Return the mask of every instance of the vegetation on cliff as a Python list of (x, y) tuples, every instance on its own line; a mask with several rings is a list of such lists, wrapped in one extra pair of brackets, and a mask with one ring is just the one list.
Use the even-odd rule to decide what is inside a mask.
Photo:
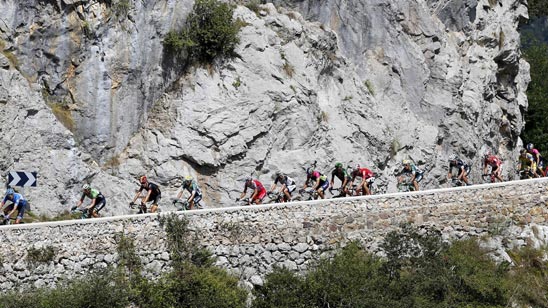
[(197, 0), (193, 6), (193, 10), (187, 18), (185, 25), (182, 29), (169, 31), (163, 41), (164, 47), (169, 53), (176, 54), (186, 53), (190, 60), (204, 63), (208, 63), (219, 56), (230, 56), (239, 40), (238, 35), (239, 27), (233, 19), (233, 7), (226, 3), (221, 2), (217, 0)]
[(531, 142), (546, 156), (548, 152), (548, 0), (532, 0), (528, 2), (529, 8), (530, 20), (525, 24), (521, 25), (520, 29), (522, 37), (522, 46), (525, 59), (530, 63), (530, 67), (531, 81), (528, 88), (527, 93), (529, 104), (525, 117), (526, 123), (522, 138), (527, 143)]

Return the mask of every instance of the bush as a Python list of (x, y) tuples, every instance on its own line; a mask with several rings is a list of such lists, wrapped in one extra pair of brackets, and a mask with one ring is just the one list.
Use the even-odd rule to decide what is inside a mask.
[(254, 291), (256, 299), (252, 306), (258, 308), (281, 307), (416, 307), (477, 307), (486, 308), (519, 307), (548, 307), (548, 262), (543, 260), (544, 251), (526, 249), (511, 253), (516, 266), (510, 267), (507, 262), (496, 263), (475, 239), (456, 241), (450, 245), (442, 240), (440, 233), (434, 230), (419, 230), (406, 225), (400, 231), (390, 233), (381, 245), (386, 255), (380, 258), (363, 251), (355, 244), (349, 245), (330, 260), (322, 260), (302, 278), (286, 270), (276, 270), (266, 277), (264, 285)]
[(45, 246), (47, 247), (38, 248), (34, 248), (32, 247), (27, 250), (27, 254), (26, 258), (29, 263), (35, 265), (39, 264), (40, 263), (47, 263), (53, 261), (55, 256), (55, 249), (51, 246)]
[(193, 10), (188, 16), (183, 30), (179, 31), (170, 31), (164, 39), (163, 44), (167, 51), (178, 54), (184, 51), (188, 52), (188, 54), (191, 60), (203, 63), (209, 63), (217, 57), (226, 56), (230, 56), (239, 41), (237, 34), (239, 30), (237, 23), (233, 19), (233, 7), (226, 3), (223, 3), (217, 0), (197, 0), (193, 6)]
[(146, 308), (181, 307), (199, 307), (208, 308), (223, 307), (230, 308), (245, 307), (247, 292), (243, 289), (238, 287), (238, 279), (230, 275), (224, 270), (210, 266), (206, 267), (199, 267), (190, 263), (186, 263), (174, 271), (166, 275), (157, 282), (147, 282), (140, 285), (140, 297), (137, 302), (139, 307)]
[(258, 308), (302, 308), (310, 307), (313, 306), (309, 302), (308, 290), (304, 280), (288, 269), (280, 268), (274, 268), (273, 272), (267, 275), (263, 286), (257, 286), (253, 291), (253, 293), (256, 298), (253, 303), (253, 307)]
[(24, 295), (15, 291), (3, 295), (1, 307), (12, 308), (32, 308), (36, 307), (47, 308), (71, 308), (84, 307), (88, 308), (119, 307), (123, 308), (128, 307), (128, 286), (120, 280), (114, 271), (105, 271), (89, 275), (83, 278), (63, 283), (55, 289), (37, 289), (25, 291)]

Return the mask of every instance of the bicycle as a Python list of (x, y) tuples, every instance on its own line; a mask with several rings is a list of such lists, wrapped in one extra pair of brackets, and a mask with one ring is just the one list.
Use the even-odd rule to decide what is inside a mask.
[(80, 219), (87, 219), (92, 217), (89, 217), (89, 212), (87, 209), (83, 208), (79, 208), (75, 206), (76, 207), (71, 208), (71, 213), (74, 214), (78, 214)]
[[(172, 199), (172, 204), (177, 207), (178, 210), (181, 211), (185, 211), (190, 210), (190, 204), (187, 200), (175, 199), (176, 198)], [(200, 202), (195, 202), (194, 205), (194, 209), (203, 209), (203, 207)]]
[(496, 179), (496, 177), (494, 173), (489, 173), (491, 174), (483, 174), (482, 177), (485, 183), (486, 182), (489, 180), (490, 183), (495, 183)]
[(241, 199), (237, 198), (236, 201), (239, 206), (248, 206), (252, 204), (250, 204), (250, 200), (249, 198), (245, 198)]
[(452, 187), (468, 186), (467, 185), (464, 181), (458, 179), (458, 177), (452, 177), (451, 180)]
[(403, 182), (397, 184), (398, 191), (401, 192), (410, 192), (415, 191), (415, 188), (412, 182), (407, 181), (403, 181)]
[[(354, 196), (356, 195), (357, 185), (353, 184), (348, 189), (348, 194), (343, 191), (342, 187), (336, 188), (330, 188), (329, 190), (332, 195), (333, 195), (332, 198), (342, 198), (350, 196)], [(339, 193), (338, 195), (334, 195), (333, 191), (338, 191)]]
[(311, 200), (316, 200), (319, 196), (317, 190), (311, 190), (313, 189), (308, 190), (302, 189), (298, 191), (301, 196), (301, 199), (306, 201)]
[(11, 220), (15, 220), (15, 218), (9, 217), (11, 218), (7, 218), (5, 214), (1, 214), (0, 217), (0, 225), (9, 225), (11, 224)]
[(287, 198), (283, 192), (278, 192), (276, 193), (272, 192), (268, 192), (267, 195), (269, 199), (264, 203), (281, 203), (288, 202)]
[(526, 168), (526, 169), (519, 170), (517, 171), (520, 180), (536, 178), (535, 177), (533, 173), (530, 168)]
[(141, 203), (140, 205), (136, 203), (132, 202), (130, 204), (130, 208), (133, 209), (139, 208), (139, 212), (136, 214), (143, 214), (147, 213), (147, 209), (146, 204)]

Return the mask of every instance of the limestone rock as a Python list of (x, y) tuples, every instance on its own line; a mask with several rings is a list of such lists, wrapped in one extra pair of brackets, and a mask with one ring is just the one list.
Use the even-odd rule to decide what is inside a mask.
[(163, 52), (162, 39), (169, 30), (181, 26), (192, 6), (193, 1), (134, 1), (128, 11), (118, 15), (103, 1), (6, 1), (0, 3), (1, 37), (10, 56), (18, 61), (15, 68), (5, 54), (0, 57), (0, 130), (10, 146), (0, 148), (0, 170), (39, 171), (39, 187), (24, 190), (37, 212), (53, 215), (67, 209), (78, 201), (82, 182), (90, 182), (104, 193), (108, 200), (103, 215), (131, 213), (127, 205), (137, 187), (135, 178), (144, 174), (163, 188), (162, 212), (175, 209), (168, 200), (178, 192), (181, 176), (191, 174), (201, 183), (207, 207), (230, 206), (243, 188), (242, 176), (251, 174), (269, 186), (273, 172), (281, 170), (302, 184), (306, 167), (316, 160), (318, 170), (328, 174), (336, 161), (369, 167), (377, 173), (380, 192), (396, 190), (394, 173), (403, 158), (411, 158), (427, 173), (420, 186), (432, 189), (445, 185), (448, 156), (458, 154), (473, 165), (471, 182), (480, 182), (480, 156), (489, 149), (503, 157), (505, 176), (512, 175), (523, 124), (521, 109), (528, 107), (525, 92), (529, 79), (529, 65), (520, 57), (518, 21), (528, 16), (525, 3), (519, 0), (500, 0), (492, 7), (484, 1), (431, 0), (425, 1), (389, 0), (350, 0), (341, 5), (340, 1), (328, 0), (322, 2), (283, 0), (261, 6), (260, 15), (238, 5), (233, 16), (243, 21), (235, 58), (218, 61), (207, 67), (194, 66), (184, 73), (184, 64)]

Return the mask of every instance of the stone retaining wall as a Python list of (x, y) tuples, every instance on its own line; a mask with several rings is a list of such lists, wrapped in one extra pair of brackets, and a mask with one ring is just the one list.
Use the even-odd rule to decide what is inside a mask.
[[(351, 198), (301, 202), (285, 204), (200, 210), (177, 213), (189, 219), (191, 229), (199, 234), (202, 244), (208, 247), (218, 258), (216, 263), (237, 273), (245, 280), (259, 285), (263, 276), (275, 264), (298, 270), (306, 269), (309, 263), (350, 241), (357, 240), (370, 250), (375, 251), (382, 237), (388, 232), (396, 229), (402, 223), (408, 222), (421, 226), (435, 226), (442, 230), (444, 235), (451, 238), (500, 232), (503, 225), (518, 245), (524, 243), (530, 235), (543, 242), (548, 242), (544, 231), (548, 224), (548, 179), (538, 179), (458, 188)], [(155, 276), (169, 267), (169, 255), (166, 250), (165, 233), (160, 225), (156, 214), (147, 214), (86, 220), (79, 220), (0, 227), (3, 245), (0, 254), (3, 273), (0, 277), (0, 290), (12, 289), (16, 284), (41, 286), (78, 275), (90, 270), (116, 264), (117, 259), (115, 234), (123, 232), (135, 240), (137, 251), (149, 276)], [(55, 253), (54, 260), (44, 264), (29, 264), (27, 255), (29, 248), (54, 247)], [(534, 225), (536, 232), (523, 232)]]

